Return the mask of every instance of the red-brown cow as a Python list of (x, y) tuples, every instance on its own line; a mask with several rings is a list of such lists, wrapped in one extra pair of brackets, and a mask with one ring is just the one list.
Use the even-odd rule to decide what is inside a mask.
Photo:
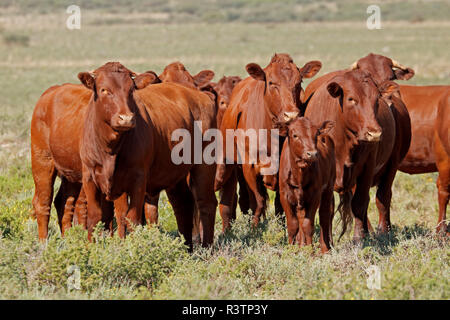
[(219, 128), (221, 124), (223, 116), (229, 104), (232, 92), (234, 88), (242, 79), (237, 76), (224, 76), (216, 83), (210, 83), (217, 94), (217, 105), (218, 109), (217, 114), (217, 124)]
[(352, 218), (352, 210), (356, 220), (354, 236), (355, 240), (362, 238), (368, 231), (367, 209), (369, 200), (369, 190), (375, 180), (375, 175), (388, 165), (396, 139), (396, 121), (391, 107), (393, 95), (398, 92), (398, 85), (391, 81), (385, 81), (377, 85), (369, 73), (356, 69), (336, 76), (327, 81), (315, 91), (308, 103), (305, 114), (316, 127), (326, 120), (334, 120), (336, 124), (330, 135), (335, 144), (336, 156), (336, 175), (335, 190), (342, 195), (340, 208), (343, 219), (343, 233)]
[(447, 229), (445, 221), (446, 215), (446, 205), (448, 202), (448, 186), (450, 179), (448, 172), (448, 168), (445, 164), (446, 159), (443, 146), (445, 146), (445, 130), (450, 124), (445, 112), (445, 105), (449, 106), (448, 101), (448, 94), (450, 91), (450, 86), (418, 86), (400, 85), (400, 92), (403, 100), (409, 112), (411, 119), (412, 134), (411, 145), (406, 156), (399, 166), (399, 170), (409, 174), (419, 174), (439, 171), (439, 177), (437, 181), (439, 204), (439, 215), (437, 227), (436, 229), (438, 233), (446, 233)]
[[(58, 219), (62, 234), (72, 225), (72, 218), (75, 212), (80, 224), (86, 225), (86, 207), (84, 193), (81, 188), (82, 176), (82, 167), (79, 146), (83, 128), (85, 114), (92, 92), (80, 84), (64, 84), (57, 86), (51, 87), (42, 94), (35, 107), (31, 123), (31, 150), (32, 172), (35, 184), (35, 194), (33, 200), (34, 213), (38, 223), (39, 238), (43, 240), (47, 238), (51, 204), (53, 196), (53, 186), (57, 174), (61, 179), (61, 185), (54, 202), (58, 215)], [(105, 223), (109, 227), (113, 213), (111, 207), (109, 215), (105, 214)], [(105, 210), (108, 205), (105, 201)]]
[(437, 183), (439, 197), (439, 218), (437, 228), (437, 232), (442, 233), (449, 234), (445, 223), (446, 217), (446, 209), (450, 196), (450, 133), (449, 129), (450, 121), (450, 90), (440, 99), (436, 121), (435, 138), (435, 144), (436, 164), (439, 171), (439, 175)]
[[(228, 107), (233, 89), (238, 83), (242, 81), (241, 77), (235, 76), (225, 76), (220, 79), (218, 83), (211, 83), (213, 88), (217, 95), (217, 105), (218, 109), (217, 114), (217, 124), (219, 129), (222, 122), (223, 115)], [(236, 218), (236, 211), (237, 203), (239, 203), (240, 209), (244, 214), (247, 214), (250, 208), (249, 205), (249, 191), (241, 168), (236, 168), (236, 178), (239, 185), (239, 197), (235, 196), (232, 212), (232, 220)]]
[[(176, 84), (166, 83), (149, 86), (134, 84), (132, 77), (120, 63), (108, 63), (92, 73), (85, 72), (79, 74), (80, 81), (94, 93), (89, 103), (86, 113), (80, 153), (83, 166), (83, 187), (85, 191), (88, 205), (88, 231), (90, 236), (94, 227), (103, 217), (101, 205), (98, 199), (103, 194), (107, 200), (119, 200), (123, 206), (123, 193), (129, 198), (128, 210), (126, 216), (128, 228), (142, 223), (142, 214), (145, 195), (154, 196), (165, 188), (175, 213), (180, 232), (185, 238), (186, 243), (192, 251), (192, 236), (194, 201), (198, 207), (204, 232), (203, 246), (209, 245), (213, 242), (215, 213), (217, 202), (213, 191), (214, 183), (215, 164), (194, 164), (193, 144), (183, 140), (192, 156), (187, 163), (183, 162), (176, 164), (173, 158), (172, 149), (178, 144), (171, 140), (174, 130), (184, 129), (193, 138), (194, 121), (202, 121), (202, 133), (216, 126), (216, 112), (214, 103), (208, 95)], [(151, 82), (147, 77), (139, 81), (147, 84)], [(186, 178), (189, 173), (189, 188)], [(135, 88), (145, 87), (139, 91)]]
[(201, 89), (209, 84), (209, 83), (214, 77), (214, 72), (210, 70), (202, 70), (197, 74), (193, 76), (187, 71), (184, 65), (180, 62), (173, 62), (167, 66), (159, 76), (159, 79), (163, 82), (179, 83), (187, 87), (194, 89)]
[(314, 222), (316, 212), (320, 204), (319, 217), (321, 230), (320, 237), (320, 244), (322, 253), (328, 252), (332, 243), (332, 221), (334, 214), (334, 201), (333, 192), (336, 174), (336, 169), (334, 143), (327, 133), (334, 127), (334, 122), (326, 121), (319, 127), (313, 126), (307, 118), (303, 117), (294, 120), (288, 125), (282, 125), (281, 131), (288, 130), (287, 138), (284, 143), (281, 155), (279, 177), (280, 199), (286, 215), (289, 243), (294, 244), (295, 240), (300, 246), (311, 245), (314, 232)]
[[(216, 94), (209, 92), (209, 85), (214, 76), (214, 72), (210, 70), (202, 70), (197, 75), (193, 76), (189, 73), (181, 62), (173, 62), (164, 68), (163, 72), (159, 76), (157, 81), (165, 83), (177, 83), (186, 87), (193, 89), (203, 90), (207, 94), (214, 100), (216, 100)], [(145, 203), (145, 211), (146, 221), (151, 224), (157, 224), (158, 220), (158, 204), (160, 195), (158, 194), (151, 197), (147, 196)], [(200, 231), (198, 210), (194, 216), (194, 225), (193, 236), (195, 240), (200, 239)], [(124, 226), (121, 224), (118, 228), (124, 236), (125, 233)]]
[[(273, 138), (271, 130), (276, 122), (293, 120), (299, 112), (301, 83), (303, 78), (309, 78), (315, 75), (321, 68), (321, 63), (317, 61), (308, 62), (303, 68), (299, 69), (294, 63), (291, 57), (286, 54), (275, 54), (268, 66), (264, 70), (258, 65), (254, 63), (247, 64), (246, 69), (250, 76), (238, 84), (233, 91), (228, 109), (225, 111), (221, 126), (224, 143), (223, 164), (219, 164), (216, 175), (216, 189), (223, 187), (223, 196), (220, 203), (224, 229), (229, 227), (236, 189), (236, 184), (232, 174), (238, 161), (237, 151), (241, 157), (244, 176), (250, 190), (250, 203), (254, 214), (253, 221), (254, 225), (258, 224), (260, 217), (265, 211), (267, 195), (265, 186), (273, 189), (277, 188), (277, 180), (276, 176), (278, 165), (279, 157), (279, 150), (272, 150), (272, 139), (279, 139), (278, 135)], [(259, 141), (266, 137), (266, 146), (258, 148), (259, 156), (255, 163), (250, 162), (253, 157), (251, 150), (255, 145), (246, 138), (241, 142), (237, 141), (235, 135), (230, 141), (233, 150), (226, 150), (228, 142), (227, 133), (228, 129), (234, 130), (235, 134), (242, 132), (249, 133), (252, 129)], [(261, 154), (270, 155), (275, 154), (275, 158), (268, 161), (261, 160)]]
[[(377, 187), (376, 202), (379, 213), (379, 221), (378, 228), (379, 232), (384, 233), (388, 231), (391, 226), (390, 217), (390, 206), (392, 195), (392, 186), (398, 166), (407, 153), (411, 139), (411, 122), (409, 114), (399, 94), (395, 94), (389, 100), (389, 104), (392, 106), (391, 110), (395, 120), (395, 143), (391, 154), (387, 162), (381, 161), (385, 149), (381, 148), (377, 156), (377, 165), (372, 185)], [(383, 82), (389, 80), (408, 80), (414, 75), (414, 71), (387, 57), (374, 54), (369, 54), (352, 65), (351, 70), (362, 70), (368, 72), (376, 85), (380, 87)], [(333, 77), (341, 75), (347, 71), (342, 70), (327, 74), (313, 81), (305, 90), (305, 99), (309, 100), (317, 89)], [(369, 220), (368, 227), (371, 228)]]

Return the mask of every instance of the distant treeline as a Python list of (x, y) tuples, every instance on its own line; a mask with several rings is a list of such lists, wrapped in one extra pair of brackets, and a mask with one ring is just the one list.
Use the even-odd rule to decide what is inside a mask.
[(177, 23), (194, 22), (260, 22), (286, 22), (333, 21), (360, 21), (369, 15), (366, 12), (368, 6), (372, 4), (380, 5), (383, 21), (408, 21), (413, 22), (450, 20), (450, 0), (380, 0), (376, 1), (358, 0), (262, 0), (117, 0), (113, 1), (109, 0), (0, 0), (0, 15), (12, 14), (42, 13), (42, 14), (59, 12), (74, 4), (80, 6), (82, 10), (97, 10), (110, 13), (148, 13), (150, 17), (143, 21), (148, 23), (157, 22)]

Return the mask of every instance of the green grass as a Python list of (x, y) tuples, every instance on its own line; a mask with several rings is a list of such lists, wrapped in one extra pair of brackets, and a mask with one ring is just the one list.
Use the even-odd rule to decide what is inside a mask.
[[(113, 11), (104, 16), (91, 12), (85, 13), (80, 31), (66, 30), (64, 9), (59, 13), (50, 7), (49, 15), (15, 16), (2, 15), (0, 33), (16, 40), (6, 41), (0, 37), (0, 206), (0, 298), (27, 299), (83, 299), (88, 298), (111, 299), (189, 299), (449, 299), (449, 242), (438, 238), (433, 234), (437, 216), (436, 174), (410, 176), (399, 172), (394, 186), (392, 217), (394, 228), (389, 235), (381, 237), (372, 235), (360, 246), (355, 246), (347, 234), (327, 256), (318, 256), (317, 235), (315, 249), (288, 246), (284, 223), (273, 216), (273, 193), (269, 207), (268, 219), (255, 230), (250, 227), (249, 218), (239, 214), (231, 232), (222, 236), (219, 214), (217, 219), (215, 246), (207, 251), (198, 247), (192, 255), (187, 254), (178, 235), (172, 210), (164, 195), (160, 203), (160, 225), (152, 230), (141, 229), (124, 241), (103, 236), (99, 231), (97, 243), (87, 243), (83, 229), (75, 228), (63, 239), (59, 236), (54, 209), (50, 225), (50, 237), (46, 247), (37, 242), (37, 223), (30, 218), (32, 197), (34, 188), (30, 167), (29, 126), (34, 105), (43, 91), (53, 84), (77, 81), (77, 72), (89, 70), (108, 61), (120, 61), (137, 72), (152, 69), (159, 73), (170, 62), (180, 59), (193, 74), (207, 68), (216, 71), (216, 80), (225, 74), (245, 76), (244, 66), (251, 61), (265, 66), (274, 52), (289, 52), (299, 66), (311, 60), (322, 60), (322, 73), (350, 66), (354, 61), (370, 52), (385, 54), (416, 70), (416, 76), (407, 83), (416, 84), (448, 84), (449, 72), (450, 31), (448, 22), (382, 22), (383, 29), (371, 31), (365, 28), (365, 17), (352, 22), (330, 23), (205, 23), (200, 20), (186, 24), (146, 23), (143, 19), (150, 17), (143, 11), (122, 15), (121, 23), (108, 23), (120, 17)], [(67, 291), (67, 268), (77, 264), (81, 273), (81, 290)], [(381, 291), (367, 288), (367, 267), (377, 265), (381, 271)], [(373, 192), (369, 212), (372, 224), (376, 226), (377, 216)], [(267, 1), (245, 2), (247, 10), (251, 6), (272, 5)], [(339, 222), (335, 220), (335, 242), (340, 229)], [(132, 17), (139, 17), (137, 24), (131, 24)], [(441, 5), (438, 0), (425, 6)], [(16, 9), (25, 2), (15, 1)]]

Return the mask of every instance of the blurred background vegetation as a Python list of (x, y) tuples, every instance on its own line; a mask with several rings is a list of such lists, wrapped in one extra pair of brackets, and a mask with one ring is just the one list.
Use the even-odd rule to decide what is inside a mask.
[[(151, 13), (151, 15), (138, 22), (152, 23), (156, 22), (173, 23), (200, 22), (218, 23), (225, 22), (293, 22), (328, 21), (355, 21), (361, 19), (361, 14), (371, 4), (379, 5), (383, 13), (383, 19), (387, 21), (409, 21), (413, 22), (450, 20), (450, 2), (443, 0), (384, 0), (378, 1), (356, 0), (321, 0), (317, 1), (311, 0), (118, 0), (114, 1), (102, 0), (2, 0), (0, 4), (0, 15), (17, 14), (29, 14), (33, 13), (48, 14), (57, 12), (73, 4), (89, 10), (95, 9), (105, 13)], [(123, 20), (114, 20), (109, 23), (123, 23)]]

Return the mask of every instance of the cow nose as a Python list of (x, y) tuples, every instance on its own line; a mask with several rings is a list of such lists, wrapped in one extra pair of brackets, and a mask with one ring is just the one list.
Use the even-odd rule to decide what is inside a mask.
[(315, 159), (317, 155), (317, 151), (307, 151), (306, 154), (307, 158), (310, 159)]
[(128, 126), (133, 124), (134, 116), (132, 115), (119, 114), (118, 117), (119, 121), (118, 121), (120, 125), (124, 126)]
[(294, 120), (298, 115), (298, 112), (294, 112), (296, 111), (292, 112), (284, 112), (284, 121), (286, 121), (286, 122)]
[(382, 132), (380, 131), (368, 131), (366, 134), (367, 141), (371, 142), (375, 142), (380, 141), (380, 139)]

